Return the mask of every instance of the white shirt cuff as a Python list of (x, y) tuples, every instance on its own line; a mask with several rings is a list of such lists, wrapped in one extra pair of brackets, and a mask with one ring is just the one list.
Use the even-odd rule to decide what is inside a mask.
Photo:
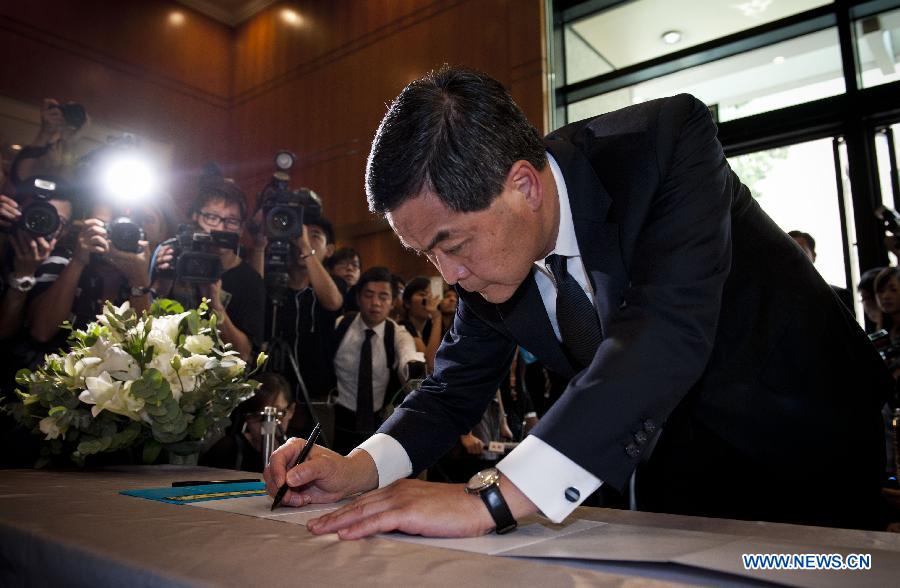
[(555, 523), (560, 523), (591, 494), (601, 486), (602, 481), (557, 450), (534, 435), (529, 435), (519, 445), (497, 464), (497, 468), (528, 498), (534, 503), (543, 514)]
[(408, 477), (412, 472), (411, 460), (402, 445), (395, 439), (387, 434), (376, 433), (356, 447), (367, 452), (373, 458), (378, 473), (379, 483), (378, 487), (382, 488), (399, 479)]

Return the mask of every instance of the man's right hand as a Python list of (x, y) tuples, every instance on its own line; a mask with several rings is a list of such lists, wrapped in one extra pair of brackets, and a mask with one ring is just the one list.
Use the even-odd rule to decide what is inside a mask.
[(274, 496), (286, 480), (290, 488), (283, 500), (282, 504), (298, 507), (313, 503), (333, 503), (347, 496), (374, 489), (378, 486), (378, 475), (374, 461), (368, 453), (358, 448), (345, 457), (322, 446), (315, 446), (304, 463), (292, 468), (306, 441), (293, 437), (273, 453), (268, 466), (264, 470), (267, 494)]
[(62, 130), (65, 126), (65, 119), (58, 101), (51, 98), (45, 98), (42, 105), (41, 114), (41, 127), (39, 133), (39, 138), (37, 142), (41, 144), (47, 144), (54, 143), (60, 140), (62, 134)]
[(21, 211), (16, 201), (5, 195), (0, 195), (0, 228), (7, 229), (11, 228), (14, 223), (21, 217)]
[(73, 258), (86, 265), (90, 262), (90, 254), (93, 253), (103, 254), (108, 252), (110, 247), (104, 222), (101, 219), (91, 218), (86, 220), (78, 236), (76, 248)]
[(162, 245), (156, 255), (155, 259), (156, 271), (163, 271), (173, 269), (174, 257), (174, 248), (168, 245)]

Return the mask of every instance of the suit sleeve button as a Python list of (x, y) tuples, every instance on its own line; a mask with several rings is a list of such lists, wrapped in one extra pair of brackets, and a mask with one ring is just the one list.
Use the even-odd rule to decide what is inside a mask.
[(636, 458), (641, 455), (641, 451), (637, 445), (633, 443), (629, 443), (625, 448), (626, 454), (631, 458)]

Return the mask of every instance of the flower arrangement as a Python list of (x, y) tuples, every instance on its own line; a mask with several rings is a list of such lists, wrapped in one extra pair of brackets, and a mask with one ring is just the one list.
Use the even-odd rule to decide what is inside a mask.
[(219, 336), (214, 315), (204, 301), (198, 309), (185, 311), (176, 301), (160, 300), (140, 316), (126, 303), (117, 307), (108, 302), (101, 315), (82, 330), (72, 329), (71, 350), (65, 354), (49, 354), (36, 371), (20, 370), (16, 375), (18, 400), (6, 409), (17, 421), (46, 439), (38, 466), (45, 465), (56, 456), (66, 455), (80, 466), (88, 456), (142, 446), (142, 462), (155, 463), (163, 447), (171, 454), (196, 452), (204, 441), (210, 441), (228, 425), (230, 413), (260, 385), (248, 378), (265, 363), (265, 354), (259, 354), (254, 371), (247, 374), (246, 363)]

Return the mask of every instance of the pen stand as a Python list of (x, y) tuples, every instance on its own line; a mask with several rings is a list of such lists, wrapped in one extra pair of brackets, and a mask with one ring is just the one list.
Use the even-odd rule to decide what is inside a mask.
[(266, 406), (260, 413), (262, 420), (261, 426), (262, 446), (262, 452), (265, 464), (268, 465), (271, 455), (275, 449), (276, 437), (276, 433), (278, 425), (279, 412), (277, 408), (272, 406)]

